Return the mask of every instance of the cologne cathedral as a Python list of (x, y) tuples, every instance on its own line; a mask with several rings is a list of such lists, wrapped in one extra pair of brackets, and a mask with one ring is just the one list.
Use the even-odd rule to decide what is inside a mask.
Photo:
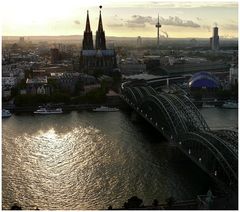
[(100, 11), (98, 27), (96, 34), (95, 49), (93, 43), (93, 38), (91, 29), (90, 24), (88, 10), (87, 12), (86, 26), (85, 28), (83, 40), (82, 45), (82, 49), (80, 55), (80, 69), (84, 72), (86, 72), (90, 74), (94, 72), (94, 70), (103, 70), (104, 72), (108, 72), (113, 70), (116, 66), (116, 55), (114, 49), (107, 49), (106, 46), (105, 31), (104, 33), (101, 14), (101, 11)]

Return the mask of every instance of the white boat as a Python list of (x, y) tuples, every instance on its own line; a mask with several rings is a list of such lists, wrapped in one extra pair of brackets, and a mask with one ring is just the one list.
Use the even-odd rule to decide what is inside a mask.
[(202, 106), (202, 108), (214, 108), (216, 106), (214, 105), (203, 103)]
[(225, 102), (222, 106), (223, 108), (232, 109), (238, 109), (238, 104), (239, 103), (229, 101)]
[(63, 113), (62, 108), (58, 108), (54, 109), (42, 107), (41, 108), (35, 111), (34, 110), (34, 114), (40, 114), (44, 115), (51, 114), (62, 114)]
[(9, 110), (3, 109), (2, 110), (2, 118), (6, 118), (11, 117), (12, 114), (11, 114)]
[(103, 106), (93, 109), (94, 112), (115, 112), (120, 110), (117, 108), (113, 108)]

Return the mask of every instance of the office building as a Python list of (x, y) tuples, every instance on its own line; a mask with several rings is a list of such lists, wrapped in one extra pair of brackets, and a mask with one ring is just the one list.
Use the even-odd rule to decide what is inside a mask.
[(210, 45), (211, 49), (215, 51), (220, 49), (218, 48), (220, 47), (219, 44), (219, 38), (218, 31), (218, 27), (214, 27), (213, 30), (213, 35), (210, 39)]

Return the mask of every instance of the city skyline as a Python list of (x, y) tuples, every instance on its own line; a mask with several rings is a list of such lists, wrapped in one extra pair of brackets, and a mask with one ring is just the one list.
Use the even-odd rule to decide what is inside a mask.
[(34, 1), (34, 3), (29, 0), (16, 1), (12, 0), (3, 3), (2, 10), (2, 36), (39, 36), (44, 35), (48, 36), (69, 35), (82, 35), (85, 25), (86, 10), (89, 10), (89, 15), (93, 32), (97, 31), (97, 24), (99, 5), (103, 5), (103, 19), (104, 28), (108, 36), (131, 37), (135, 37), (139, 36), (146, 37), (156, 37), (157, 32), (155, 26), (157, 22), (158, 14), (161, 26), (160, 35), (175, 38), (194, 37), (197, 38), (208, 38), (212, 36), (212, 29), (216, 24), (219, 28), (219, 36), (227, 38), (238, 37), (238, 6), (237, 1), (208, 1), (203, 2), (197, 1), (193, 2), (179, 1), (159, 1), (141, 0), (128, 2), (125, 0), (120, 2), (112, 1), (92, 1), (84, 3), (74, 0), (70, 0), (67, 2), (58, 2), (54, 0), (50, 1)]

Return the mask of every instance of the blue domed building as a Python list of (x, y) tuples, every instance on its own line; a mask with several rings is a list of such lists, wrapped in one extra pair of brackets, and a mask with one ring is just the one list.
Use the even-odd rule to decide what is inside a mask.
[(189, 88), (194, 89), (203, 89), (201, 88), (208, 89), (216, 89), (220, 87), (220, 82), (217, 77), (211, 74), (212, 73), (204, 72), (198, 72), (191, 77), (189, 81)]

